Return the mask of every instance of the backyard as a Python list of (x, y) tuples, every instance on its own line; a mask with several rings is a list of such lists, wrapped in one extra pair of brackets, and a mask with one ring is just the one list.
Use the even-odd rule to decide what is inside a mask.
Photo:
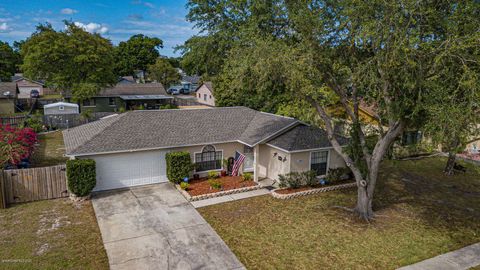
[(63, 156), (65, 152), (65, 149), (62, 132), (60, 131), (56, 131), (54, 132), (46, 133), (38, 136), (39, 146), (35, 149), (32, 157), (31, 158), (31, 167), (40, 167), (57, 165), (66, 163), (67, 158)]
[(374, 208), (378, 215), (372, 223), (366, 223), (353, 217), (351, 213), (335, 206), (353, 207), (356, 197), (356, 190), (341, 191), (319, 194), (288, 200), (279, 200), (267, 195), (198, 209), (248, 269), (392, 269), (417, 262), (480, 241), (480, 168), (461, 163), (467, 167), (467, 171), (448, 178), (442, 174), (445, 158), (429, 158), (415, 161), (384, 161), (381, 175), (383, 180), (378, 184)]
[(0, 250), (0, 269), (108, 269), (108, 261), (92, 206), (90, 202), (75, 204), (68, 199), (57, 199), (13, 205), (0, 211), (0, 242), (2, 246)]

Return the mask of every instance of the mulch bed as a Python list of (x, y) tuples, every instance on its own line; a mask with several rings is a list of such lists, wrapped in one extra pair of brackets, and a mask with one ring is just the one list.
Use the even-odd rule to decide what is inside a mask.
[(250, 180), (251, 181), (245, 181), (239, 176), (226, 176), (215, 179), (222, 184), (222, 189), (213, 189), (208, 182), (208, 178), (204, 178), (197, 180), (190, 180), (189, 183), (190, 185), (187, 191), (190, 196), (195, 196), (223, 191), (253, 186), (258, 185), (254, 181)]
[(330, 184), (322, 185), (319, 184), (314, 186), (305, 186), (298, 188), (287, 188), (283, 189), (275, 190), (276, 193), (281, 194), (290, 194), (303, 191), (310, 190), (314, 189), (327, 187), (345, 184), (352, 183), (356, 182), (353, 180), (346, 180), (344, 181), (338, 182), (334, 184)]

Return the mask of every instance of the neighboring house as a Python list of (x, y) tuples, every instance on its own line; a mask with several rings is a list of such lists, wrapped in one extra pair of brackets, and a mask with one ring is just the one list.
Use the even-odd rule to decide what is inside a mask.
[[(173, 97), (167, 95), (166, 91), (161, 83), (127, 83), (123, 82), (117, 84), (113, 87), (102, 89), (97, 95), (90, 99), (81, 102), (80, 107), (81, 111), (86, 110), (90, 110), (94, 112), (116, 112), (122, 109), (128, 110), (141, 108), (148, 109), (159, 109), (160, 106), (172, 102)], [(67, 93), (66, 96), (67, 101), (71, 101), (71, 95)]]
[(123, 84), (124, 83), (129, 84), (136, 83), (136, 82), (133, 76), (123, 76), (122, 78), (121, 76), (118, 82), (119, 84)]
[(181, 81), (182, 89), (189, 91), (187, 92), (190, 93), (197, 89), (201, 76), (192, 76), (182, 75)]
[(195, 92), (196, 94), (197, 102), (206, 105), (211, 106), (215, 106), (215, 100), (212, 82), (204, 82), (201, 86), (197, 88)]
[(30, 98), (30, 93), (34, 90), (38, 91), (41, 97), (42, 96), (44, 95), (44, 85), (41, 81), (36, 81), (21, 77), (21, 78), (18, 79), (14, 81), (17, 85), (19, 93), (18, 96), (19, 99), (23, 99)]
[[(296, 171), (315, 170), (318, 175), (326, 175), (329, 168), (345, 167), (343, 160), (332, 148), (323, 130), (308, 126), (295, 119), (256, 111), (245, 107), (219, 107), (206, 109), (167, 110), (151, 111), (133, 111), (113, 116), (84, 125), (63, 131), (67, 157), (73, 158), (90, 158), (96, 160), (97, 184), (94, 190), (104, 190), (163, 182), (167, 181), (165, 156), (167, 152), (187, 151), (196, 165), (196, 173), (204, 176), (210, 171), (221, 171), (223, 164), (222, 159), (234, 158), (236, 150), (247, 156), (240, 171), (253, 173), (255, 182), (265, 178), (278, 179), (278, 175)], [(339, 136), (340, 144), (346, 145), (347, 139)]]
[(15, 113), (15, 107), (18, 91), (17, 86), (15, 82), (0, 82), (0, 114), (11, 114)]
[(48, 104), (43, 106), (44, 111), (44, 115), (49, 115), (68, 114), (79, 114), (79, 106), (76, 104), (72, 103), (60, 102), (56, 102), (58, 103), (54, 103)]

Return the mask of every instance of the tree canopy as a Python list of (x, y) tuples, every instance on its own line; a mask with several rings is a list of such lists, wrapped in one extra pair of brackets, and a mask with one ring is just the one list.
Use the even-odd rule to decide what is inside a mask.
[(13, 76), (17, 69), (17, 66), (20, 62), (20, 58), (18, 54), (8, 43), (0, 41), (0, 81), (10, 81), (11, 77), (12, 76)]
[(158, 49), (163, 48), (163, 41), (158, 38), (145, 36), (140, 34), (131, 37), (126, 41), (121, 41), (115, 49), (115, 70), (117, 74), (121, 76), (128, 75), (134, 75), (134, 70), (140, 70), (145, 71), (148, 65), (154, 64), (156, 60), (160, 55)]
[(157, 58), (154, 64), (149, 65), (147, 69), (149, 78), (157, 81), (163, 84), (164, 87), (168, 88), (172, 84), (179, 82), (181, 77), (177, 70), (171, 65), (169, 60), (165, 58)]
[(55, 31), (52, 26), (47, 24), (38, 26), (36, 32), (32, 34), (21, 47), (21, 54), (23, 57), (23, 63), (21, 67), (26, 77), (33, 79), (43, 79), (52, 88), (64, 90), (70, 90), (74, 99), (79, 100), (83, 100), (89, 98), (95, 94), (102, 88), (116, 83), (117, 77), (113, 70), (113, 47), (109, 40), (102, 37), (98, 34), (91, 34), (69, 22), (65, 22), (67, 28), (62, 31)]
[[(245, 105), (264, 110), (310, 114), (306, 118), (316, 118), (310, 113), (314, 112), (327, 132), (331, 144), (355, 175), (358, 188), (357, 204), (353, 211), (367, 220), (373, 217), (373, 199), (380, 163), (397, 137), (407, 127), (422, 124), (426, 111), (424, 100), (429, 95), (429, 80), (433, 73), (432, 63), (441, 52), (440, 48), (453, 34), (445, 30), (448, 26), (454, 24), (460, 25), (469, 20), (478, 25), (479, 2), (469, 1), (452, 2), (448, 1), (416, 1), (412, 0), (392, 1), (297, 1), (293, 2), (275, 1), (262, 2), (254, 1), (223, 1), (191, 0), (189, 18), (204, 31), (206, 37), (229, 37), (221, 40), (225, 58), (215, 81), (217, 103), (225, 105)], [(379, 115), (378, 135), (373, 148), (368, 147), (359, 114), (360, 103), (375, 104)], [(341, 106), (351, 124), (351, 141), (348, 153), (340, 146), (334, 133), (334, 116), (329, 109), (332, 105)], [(478, 31), (473, 27), (452, 29), (462, 46), (452, 46), (449, 54), (454, 56), (463, 52), (471, 56), (475, 46), (462, 40)], [(449, 68), (462, 69), (462, 63), (450, 61)], [(292, 109), (291, 103), (308, 107), (309, 109)], [(197, 65), (201, 65), (204, 53), (200, 52)], [(291, 108), (276, 107), (282, 102)], [(187, 51), (190, 55), (195, 56), (195, 51)]]

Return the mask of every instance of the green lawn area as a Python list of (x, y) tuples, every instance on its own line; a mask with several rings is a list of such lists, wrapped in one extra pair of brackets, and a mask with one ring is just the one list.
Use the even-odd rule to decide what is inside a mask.
[(89, 201), (79, 204), (75, 204), (68, 199), (57, 199), (14, 205), (6, 209), (0, 209), (0, 241), (1, 245), (0, 252), (0, 269), (108, 269), (108, 259), (102, 243), (101, 236), (96, 220), (92, 205)]
[(384, 162), (379, 183), (377, 189), (374, 208), (379, 216), (369, 224), (354, 218), (350, 212), (334, 207), (339, 206), (353, 207), (356, 199), (356, 190), (340, 191), (313, 195), (289, 200), (279, 200), (269, 196), (264, 196), (226, 203), (198, 209), (248, 269), (391, 269), (410, 264), (475, 243), (480, 241), (480, 168), (468, 164), (468, 173), (447, 177), (442, 174), (445, 158), (430, 158), (416, 161), (388, 161)]
[(43, 134), (38, 136), (40, 146), (35, 150), (33, 155), (31, 159), (31, 167), (38, 167), (51, 166), (55, 165), (64, 164), (68, 158), (64, 157), (65, 149), (62, 133), (61, 131), (51, 132), (52, 133)]

